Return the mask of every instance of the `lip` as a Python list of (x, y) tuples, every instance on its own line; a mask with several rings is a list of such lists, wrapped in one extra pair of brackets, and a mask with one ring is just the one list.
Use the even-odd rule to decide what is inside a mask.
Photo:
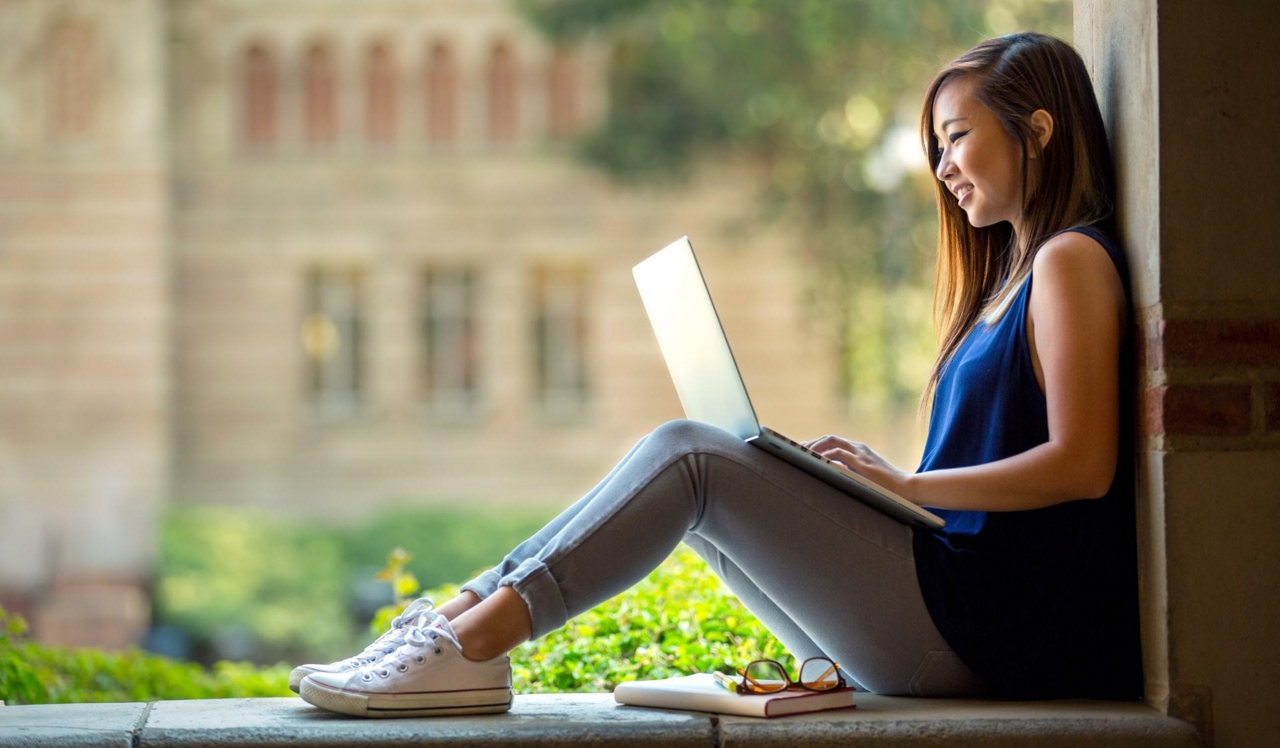
[(973, 194), (974, 190), (972, 184), (958, 185), (953, 194), (957, 194), (961, 188), (967, 187), (969, 189), (962, 195), (958, 195), (958, 206), (963, 206), (968, 198)]

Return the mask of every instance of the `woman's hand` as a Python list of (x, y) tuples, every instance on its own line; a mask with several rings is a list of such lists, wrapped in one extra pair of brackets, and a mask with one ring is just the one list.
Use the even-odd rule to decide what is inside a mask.
[(898, 469), (865, 444), (851, 441), (835, 435), (828, 435), (803, 443), (804, 446), (885, 488), (903, 498), (918, 504), (910, 492), (910, 484), (911, 474)]

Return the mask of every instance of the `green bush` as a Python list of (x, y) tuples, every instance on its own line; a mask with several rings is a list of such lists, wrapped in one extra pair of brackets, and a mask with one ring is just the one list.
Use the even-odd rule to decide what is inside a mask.
[(244, 663), (222, 662), (209, 669), (132, 649), (115, 654), (92, 649), (45, 646), (26, 639), (26, 621), (0, 608), (0, 699), (10, 704), (151, 701), (165, 699), (192, 699), (290, 695), (287, 686), (288, 666), (260, 668)]
[[(575, 618), (565, 627), (512, 652), (514, 684), (518, 693), (608, 692), (619, 682), (718, 670), (729, 672), (757, 657), (781, 658), (782, 647), (689, 549), (681, 548), (642, 582), (624, 594)], [(208, 669), (131, 649), (122, 653), (44, 646), (26, 639), (23, 619), (0, 610), (0, 699), (13, 703), (63, 703), (288, 695), (286, 664), (261, 669), (249, 664), (222, 662)], [(441, 603), (457, 594), (457, 585), (442, 585), (427, 594)], [(379, 633), (396, 610), (391, 608), (381, 611), (373, 628)], [(401, 576), (401, 593), (416, 594), (410, 577)], [(409, 559), (400, 557), (398, 570), (403, 572)]]
[(266, 514), (238, 508), (186, 508), (173, 511), (162, 520), (156, 587), (156, 621), (177, 626), (193, 639), (199, 651), (229, 633), (254, 644), (253, 656), (260, 661), (339, 659), (364, 640), (360, 633), (368, 620), (368, 606), (361, 618), (351, 599), (357, 587), (367, 588), (389, 547), (399, 545), (416, 550), (411, 570), (427, 586), (466, 580), (475, 571), (497, 562), (505, 553), (546, 523), (549, 510), (397, 511), (348, 529), (286, 522)]
[(641, 679), (656, 679), (716, 670), (731, 673), (756, 658), (782, 659), (786, 650), (722, 583), (693, 551), (683, 546), (633, 589), (571, 620), (565, 627), (517, 649), (512, 656), (514, 681), (520, 693), (609, 692), (620, 682)]
[(350, 645), (351, 621), (346, 609), (348, 573), (343, 560), (339, 533), (323, 528), (286, 525), (245, 510), (195, 509), (171, 513), (161, 524), (160, 557), (156, 586), (157, 617), (161, 623), (177, 626), (199, 643), (209, 642), (223, 632), (247, 629), (271, 659), (297, 657), (312, 653), (335, 654)]

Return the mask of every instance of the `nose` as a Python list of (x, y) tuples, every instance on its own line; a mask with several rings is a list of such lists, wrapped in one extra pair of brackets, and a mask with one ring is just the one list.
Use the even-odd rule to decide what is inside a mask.
[(938, 161), (935, 171), (935, 175), (938, 180), (945, 182), (955, 174), (954, 165), (950, 156), (950, 149), (944, 149)]

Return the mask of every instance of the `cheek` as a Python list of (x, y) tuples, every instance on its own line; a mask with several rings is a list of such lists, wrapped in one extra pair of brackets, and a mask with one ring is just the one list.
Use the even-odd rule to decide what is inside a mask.
[(1010, 142), (1002, 149), (1001, 158), (1002, 172), (1001, 177), (1006, 187), (1006, 193), (1015, 198), (1020, 194), (1022, 178), (1021, 152), (1015, 143)]

